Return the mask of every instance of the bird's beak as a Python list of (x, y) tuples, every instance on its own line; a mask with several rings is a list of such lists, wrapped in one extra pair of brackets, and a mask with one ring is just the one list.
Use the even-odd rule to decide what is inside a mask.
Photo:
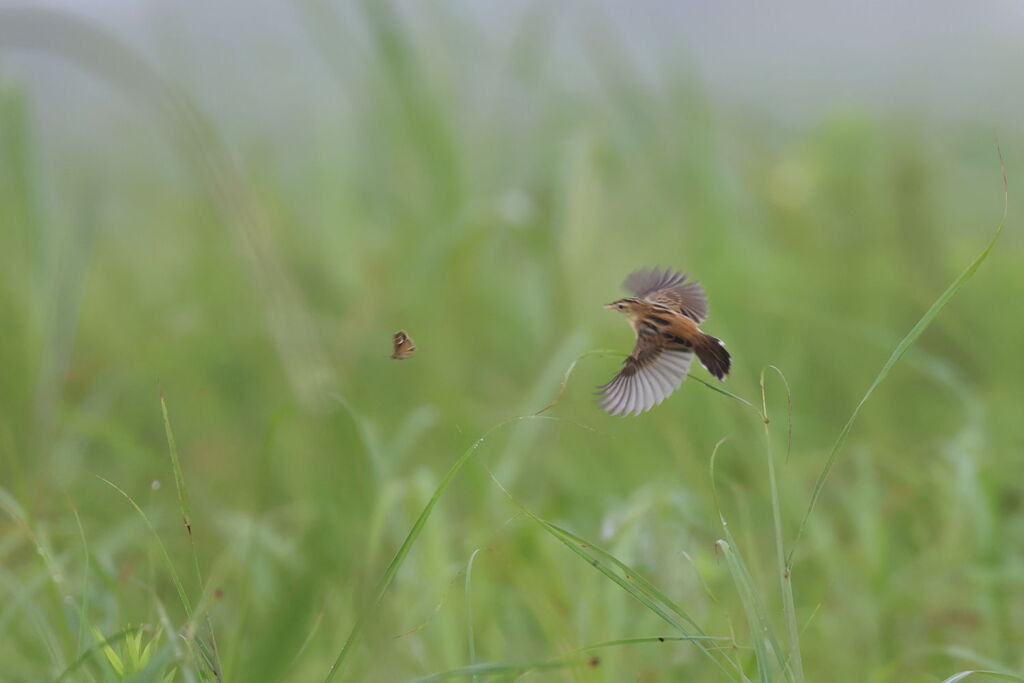
[(608, 303), (607, 305), (606, 303), (603, 307), (607, 309), (611, 309), (615, 308), (615, 304), (613, 303)]

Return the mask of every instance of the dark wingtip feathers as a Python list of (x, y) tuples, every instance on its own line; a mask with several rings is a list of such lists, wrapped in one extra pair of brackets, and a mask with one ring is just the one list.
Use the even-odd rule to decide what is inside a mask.
[(731, 357), (721, 340), (713, 336), (704, 333), (694, 346), (698, 359), (708, 372), (720, 380), (724, 380), (730, 371), (731, 367)]

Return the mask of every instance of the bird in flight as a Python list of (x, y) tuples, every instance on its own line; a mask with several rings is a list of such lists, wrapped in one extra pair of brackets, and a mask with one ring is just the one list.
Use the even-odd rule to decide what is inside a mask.
[(393, 352), (390, 359), (400, 360), (408, 358), (415, 352), (416, 347), (413, 341), (404, 330), (398, 330), (393, 337)]
[(694, 355), (709, 372), (720, 380), (724, 380), (731, 367), (730, 355), (720, 340), (701, 331), (698, 326), (708, 315), (707, 298), (702, 287), (696, 282), (687, 282), (687, 275), (672, 269), (639, 269), (629, 274), (622, 286), (634, 295), (606, 304), (605, 308), (614, 309), (626, 316), (636, 334), (636, 344), (630, 356), (624, 360), (622, 369), (611, 381), (599, 388), (599, 406), (613, 415), (640, 414), (659, 404), (678, 388), (687, 375)]

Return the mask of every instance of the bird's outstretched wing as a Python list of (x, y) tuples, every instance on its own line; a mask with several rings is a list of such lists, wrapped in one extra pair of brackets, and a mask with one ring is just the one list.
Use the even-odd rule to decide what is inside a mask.
[(636, 270), (629, 274), (623, 284), (624, 288), (631, 292), (634, 296), (647, 299), (677, 311), (699, 323), (708, 316), (708, 302), (702, 286), (695, 282), (686, 282), (687, 275), (674, 270), (653, 268)]
[(641, 414), (659, 404), (678, 388), (688, 374), (693, 355), (692, 350), (657, 347), (640, 335), (632, 354), (623, 363), (623, 368), (610, 382), (600, 387), (598, 393), (600, 407), (613, 415)]

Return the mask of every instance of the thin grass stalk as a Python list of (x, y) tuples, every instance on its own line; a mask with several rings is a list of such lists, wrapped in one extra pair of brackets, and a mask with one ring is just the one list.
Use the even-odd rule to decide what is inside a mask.
[(122, 495), (131, 505), (141, 517), (156, 541), (181, 603), (188, 619), (192, 619), (193, 607), (179, 575), (161, 538), (149, 518), (133, 498), (129, 494), (112, 482), (97, 473), (96, 477)]
[(800, 634), (798, 629), (792, 588), (791, 569), (786, 563), (780, 506), (768, 414), (766, 402), (765, 373), (767, 369), (774, 370), (782, 380), (786, 388), (788, 409), (787, 418), (789, 440), (787, 448), (787, 462), (791, 445), (792, 423), (792, 395), (786, 377), (777, 366), (769, 366), (760, 373), (760, 383), (762, 402), (762, 421), (764, 429), (777, 562), (783, 606), (789, 638), (789, 650), (787, 657), (796, 683), (803, 683), (804, 676), (800, 646)]
[(720, 387), (710, 383), (696, 376), (691, 376), (690, 379), (698, 382), (711, 390), (729, 397), (749, 407), (754, 410), (758, 410), (756, 406), (748, 400), (741, 397)]
[[(187, 533), (198, 586), (201, 596), (205, 589), (192, 528), (189, 500), (176, 443), (171, 426), (165, 398), (161, 392), (160, 397), (160, 403), (170, 455), (182, 520)], [(205, 615), (205, 622), (209, 635), (213, 661), (213, 672), (216, 679), (222, 682), (222, 666), (211, 620), (208, 610)]]
[(75, 655), (79, 656), (82, 650), (84, 633), (88, 625), (88, 602), (91, 555), (79, 513), (77, 507), (69, 496), (68, 501), (74, 515), (78, 531), (83, 545), (84, 555), (84, 560), (82, 598), (79, 607), (79, 629)]
[(613, 350), (599, 349), (584, 352), (577, 357), (569, 366), (564, 373), (558, 390), (555, 396), (550, 403), (533, 414), (540, 415), (558, 404), (567, 388), (570, 378), (579, 362), (587, 357), (613, 355), (622, 356), (621, 352)]
[[(467, 645), (469, 662), (471, 666), (476, 663), (475, 639), (473, 623), (471, 585), (473, 562), (480, 551), (479, 547), (471, 555), (467, 563), (465, 582), (465, 612), (467, 635)], [(473, 679), (474, 683), (478, 680), (474, 674)]]

